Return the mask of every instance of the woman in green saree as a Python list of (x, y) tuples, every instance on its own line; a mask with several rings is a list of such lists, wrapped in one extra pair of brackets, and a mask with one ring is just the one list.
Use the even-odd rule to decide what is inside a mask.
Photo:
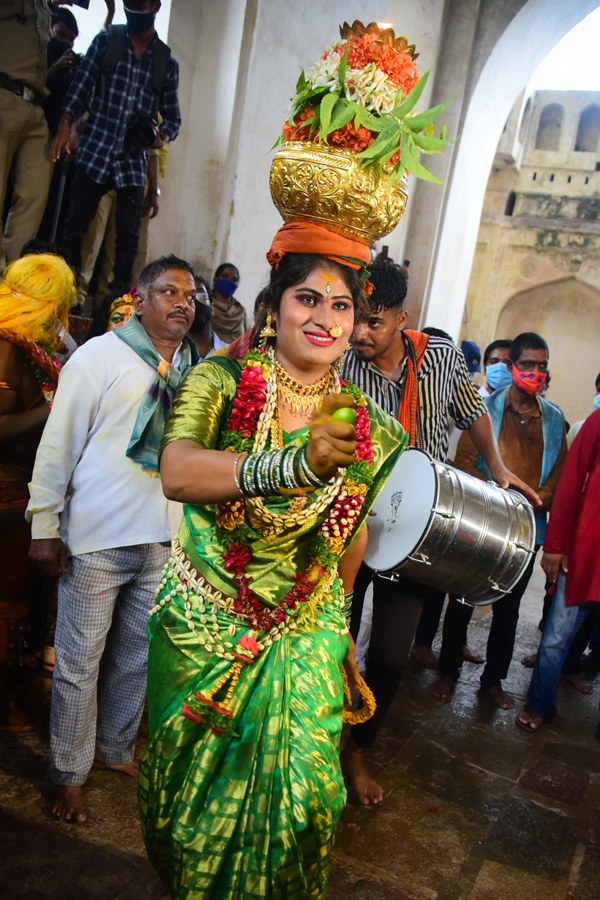
[(365, 517), (407, 441), (402, 427), (353, 386), (340, 383), (335, 366), (351, 334), (362, 287), (355, 269), (319, 255), (287, 253), (272, 271), (264, 302), (269, 317), (262, 331), (264, 350), (252, 350), (242, 361), (214, 357), (193, 368), (180, 389), (162, 441), (161, 475), (166, 496), (184, 502), (184, 517), (151, 614), (148, 689), (150, 741), (140, 763), (139, 797), (143, 832), (149, 856), (173, 900), (303, 900), (324, 897), (335, 828), (346, 798), (338, 760), (344, 702), (341, 669), (345, 666), (352, 684), (359, 681), (345, 621), (347, 597), (362, 556)]

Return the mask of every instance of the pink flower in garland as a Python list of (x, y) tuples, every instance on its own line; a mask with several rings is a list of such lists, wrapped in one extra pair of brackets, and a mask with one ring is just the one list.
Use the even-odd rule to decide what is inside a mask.
[(181, 711), (183, 715), (197, 725), (202, 724), (203, 718), (199, 714), (194, 711), (184, 702), (182, 705)]
[(238, 432), (246, 437), (250, 437), (256, 428), (258, 417), (264, 406), (267, 383), (261, 366), (247, 366), (243, 369), (236, 397), (233, 403), (227, 429)]
[(357, 444), (357, 448), (355, 452), (355, 458), (358, 460), (363, 460), (371, 464), (373, 460), (373, 448), (370, 436), (370, 426), (369, 419), (366, 408), (362, 406), (358, 406), (356, 410), (357, 420), (356, 418), (355, 429)]
[(246, 633), (240, 639), (238, 643), (240, 647), (250, 652), (255, 656), (257, 656), (259, 652), (259, 649), (255, 638), (252, 636)]

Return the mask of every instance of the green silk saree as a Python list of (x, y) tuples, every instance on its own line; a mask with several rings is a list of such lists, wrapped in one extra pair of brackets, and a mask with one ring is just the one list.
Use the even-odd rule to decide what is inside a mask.
[[(148, 694), (150, 741), (140, 763), (139, 797), (142, 827), (148, 854), (173, 900), (303, 900), (324, 897), (336, 824), (346, 801), (338, 759), (343, 709), (341, 666), (348, 650), (341, 587), (335, 572), (297, 614), (257, 634), (230, 606), (237, 592), (215, 532), (216, 507), (187, 506), (169, 566), (165, 570), (149, 626)], [(236, 392), (241, 369), (237, 361), (224, 359), (203, 361), (190, 372), (176, 398), (162, 443), (190, 438), (206, 449), (216, 449)], [(267, 537), (251, 528), (249, 573), (253, 591), (265, 608), (275, 610), (307, 566), (311, 543), (327, 515), (326, 511), (290, 533)], [(357, 532), (408, 439), (401, 426), (365, 397), (371, 428), (373, 478), (353, 534)], [(181, 711), (200, 692), (204, 696), (222, 682), (232, 711), (227, 730), (218, 728), (217, 720), (196, 722)], [(240, 654), (244, 641), (255, 636), (261, 651), (247, 665)], [(305, 429), (283, 439), (300, 443), (308, 439)], [(287, 508), (289, 502), (275, 497), (268, 508)], [(222, 696), (217, 691), (215, 707), (221, 709)], [(237, 664), (239, 677), (228, 679)], [(221, 644), (212, 635), (219, 631)]]

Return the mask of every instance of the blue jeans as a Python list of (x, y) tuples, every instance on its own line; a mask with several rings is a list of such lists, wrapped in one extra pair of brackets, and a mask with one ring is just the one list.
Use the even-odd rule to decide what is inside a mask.
[(528, 694), (527, 712), (542, 717), (545, 723), (550, 722), (557, 713), (555, 699), (562, 668), (573, 638), (590, 611), (592, 604), (588, 602), (573, 606), (565, 607), (565, 590), (566, 576), (562, 570), (558, 577), (556, 589), (541, 640)]

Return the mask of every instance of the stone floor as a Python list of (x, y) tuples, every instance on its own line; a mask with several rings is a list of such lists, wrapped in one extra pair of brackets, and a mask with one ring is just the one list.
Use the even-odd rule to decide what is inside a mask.
[[(374, 810), (349, 804), (338, 830), (328, 900), (568, 900), (600, 899), (600, 744), (593, 738), (598, 718), (598, 696), (584, 697), (565, 685), (559, 692), (560, 717), (537, 736), (524, 735), (514, 727), (514, 712), (502, 712), (478, 692), (479, 666), (467, 664), (454, 697), (446, 704), (436, 704), (426, 690), (437, 675), (412, 663), (374, 755), (386, 801)], [(39, 730), (22, 736), (0, 735), (0, 899), (7, 900), (160, 900), (165, 895), (144, 855), (137, 817), (134, 782), (123, 775), (93, 770), (86, 793), (91, 818), (84, 827), (55, 822), (49, 816), (47, 779), (48, 747), (42, 705)], [(531, 673), (519, 664), (522, 657), (536, 648), (543, 582), (539, 569), (524, 599), (515, 658), (506, 685), (521, 706)], [(468, 635), (471, 648), (484, 651), (491, 614), (489, 607), (476, 612)]]

